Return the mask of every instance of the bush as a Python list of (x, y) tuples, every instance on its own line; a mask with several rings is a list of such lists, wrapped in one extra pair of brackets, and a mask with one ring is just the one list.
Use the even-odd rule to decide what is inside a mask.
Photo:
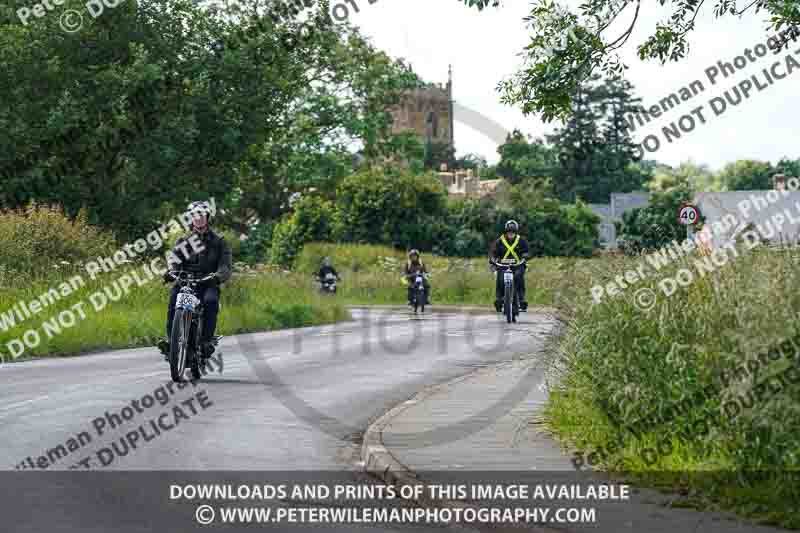
[(618, 227), (620, 249), (628, 255), (637, 255), (643, 252), (651, 251), (661, 248), (674, 240), (681, 242), (687, 236), (685, 227), (677, 222), (678, 211), (681, 205), (690, 199), (690, 192), (685, 188), (679, 188), (668, 192), (655, 193), (651, 196), (650, 203), (647, 207), (633, 209), (623, 214), (623, 222)]
[(248, 238), (242, 242), (240, 252), (241, 256), (237, 260), (250, 264), (262, 263), (266, 261), (269, 255), (270, 248), (276, 223), (272, 221), (269, 221), (256, 224), (248, 234)]
[(40, 279), (50, 274), (56, 269), (68, 271), (82, 269), (86, 261), (113, 254), (117, 249), (115, 237), (112, 233), (88, 223), (86, 211), (82, 210), (74, 219), (70, 219), (59, 206), (42, 206), (31, 203), (26, 209), (0, 211), (0, 269), (5, 272), (5, 284), (12, 283), (14, 279), (21, 280)]
[(329, 240), (331, 233), (331, 222), (334, 216), (334, 208), (331, 202), (315, 196), (306, 196), (296, 202), (292, 214), (279, 223), (274, 229), (270, 253), (270, 262), (286, 267), (291, 267), (298, 253), (306, 242)]
[(428, 248), (438, 236), (434, 236), (434, 228), (428, 227), (426, 223), (444, 215), (446, 194), (443, 185), (433, 177), (413, 175), (402, 169), (389, 168), (360, 172), (344, 179), (337, 192), (336, 204), (337, 210), (337, 221), (334, 233), (337, 241), (373, 244), (386, 244), (401, 247)]

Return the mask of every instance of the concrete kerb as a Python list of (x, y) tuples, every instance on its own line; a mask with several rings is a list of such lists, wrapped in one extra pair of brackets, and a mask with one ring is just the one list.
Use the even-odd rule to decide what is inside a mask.
[[(397, 487), (408, 485), (414, 486), (418, 485), (427, 486), (427, 482), (419, 478), (416, 473), (400, 461), (383, 442), (383, 431), (396, 418), (412, 406), (423, 402), (441, 390), (455, 385), (472, 377), (487, 368), (481, 368), (467, 374), (427, 388), (392, 408), (368, 426), (363, 438), (361, 454), (365, 472), (389, 485)], [(427, 491), (422, 491), (420, 497), (412, 500), (423, 508), (468, 508), (473, 506), (460, 500), (435, 499), (430, 497)], [(451, 522), (448, 527), (464, 531), (498, 531), (498, 526), (494, 524), (483, 524), (470, 526)], [(557, 530), (538, 525), (520, 524), (505, 527), (509, 529), (522, 529), (536, 533), (562, 533)], [(490, 368), (505, 364), (501, 363)]]

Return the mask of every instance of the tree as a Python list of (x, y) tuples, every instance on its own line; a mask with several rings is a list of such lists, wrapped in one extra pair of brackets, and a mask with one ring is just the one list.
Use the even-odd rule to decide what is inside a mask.
[(740, 160), (728, 164), (720, 171), (719, 178), (722, 185), (727, 191), (746, 190), (764, 190), (773, 188), (772, 177), (776, 173), (771, 163), (751, 160)]
[(479, 170), (487, 167), (487, 159), (479, 154), (469, 153), (454, 160), (454, 168), (464, 170)]
[(627, 254), (635, 255), (661, 248), (674, 240), (680, 242), (686, 238), (686, 228), (677, 222), (677, 215), (681, 205), (691, 199), (692, 194), (689, 188), (685, 186), (677, 186), (667, 191), (654, 193), (651, 197), (649, 205), (641, 208), (636, 208), (624, 213), (622, 219), (622, 224), (618, 226), (620, 248)]
[(647, 186), (650, 191), (657, 192), (664, 192), (682, 188), (697, 192), (720, 192), (722, 188), (718, 175), (711, 170), (707, 165), (700, 165), (691, 160), (682, 163), (676, 168), (665, 165), (658, 165), (654, 171), (653, 176)]
[[(0, 207), (17, 207), (31, 200), (62, 203), (70, 215), (86, 205), (90, 222), (111, 226), (124, 238), (137, 237), (193, 199), (213, 196), (220, 200), (238, 192), (235, 208), (225, 209), (222, 219), (243, 231), (250, 217), (274, 221), (287, 209), (286, 197), (299, 188), (322, 187), (352, 172), (347, 148), (357, 139), (371, 158), (381, 155), (383, 134), (391, 121), (386, 108), (419, 79), (407, 67), (375, 49), (357, 30), (330, 22), (325, 1), (310, 11), (307, 20), (290, 14), (277, 21), (264, 13), (265, 1), (254, 0), (230, 9), (205, 8), (193, 0), (155, 0), (123, 3), (86, 22), (84, 28), (71, 34), (60, 30), (58, 16), (35, 18), (21, 26), (5, 5), (0, 25), (3, 72), (16, 82), (0, 85), (0, 178)], [(80, 0), (65, 0), (63, 8), (85, 9)]]
[(559, 165), (553, 175), (554, 191), (563, 201), (573, 202), (578, 198), (588, 202), (607, 203), (612, 192), (628, 192), (640, 189), (649, 177), (646, 165), (636, 165), (636, 148), (624, 124), (623, 115), (634, 107), (639, 100), (633, 96), (631, 85), (623, 80), (617, 79), (601, 80), (599, 76), (594, 76), (580, 87), (572, 105), (572, 110), (564, 125), (546, 139), (558, 149)]
[(545, 144), (543, 140), (526, 138), (519, 130), (515, 130), (507, 136), (505, 143), (499, 146), (497, 151), (501, 158), (496, 167), (496, 174), (515, 185), (526, 178), (534, 178), (543, 179), (549, 177), (558, 165), (555, 151)]
[(800, 177), (800, 158), (792, 160), (784, 156), (775, 166), (775, 173), (781, 173), (788, 177)]
[(275, 226), (272, 236), (272, 242), (270, 250), (270, 262), (290, 268), (303, 245), (309, 242), (329, 240), (331, 236), (331, 225), (334, 214), (334, 207), (331, 202), (315, 196), (304, 196), (294, 203), (292, 213)]
[[(572, 13), (552, 0), (536, 0), (525, 22), (532, 28), (533, 34), (523, 53), (525, 63), (511, 78), (501, 83), (502, 101), (511, 105), (520, 105), (525, 114), (534, 112), (541, 113), (544, 122), (568, 116), (579, 85), (597, 68), (609, 75), (620, 75), (627, 66), (622, 63), (616, 51), (625, 44), (633, 33), (642, 7), (642, 0), (598, 0), (581, 3), (579, 14)], [(671, 16), (663, 17), (656, 29), (637, 49), (640, 60), (659, 59), (663, 65), (667, 60), (678, 61), (684, 57), (688, 49), (687, 37), (694, 28), (694, 21), (701, 9), (709, 9), (701, 0), (661, 0), (660, 5), (668, 4), (674, 8)], [(736, 0), (719, 0), (713, 8), (716, 17), (731, 16), (738, 17), (747, 12), (756, 14), (763, 10), (770, 15), (771, 28), (782, 31), (782, 36), (774, 40), (772, 46), (778, 46), (787, 41), (790, 26), (800, 23), (800, 3), (786, 0), (763, 0), (749, 1), (740, 9)], [(499, 0), (458, 0), (481, 11), (488, 6), (499, 6)], [(616, 20), (625, 21), (624, 29), (620, 35), (608, 35), (609, 27)]]
[(425, 151), (424, 170), (430, 170), (439, 171), (442, 164), (446, 164), (448, 169), (454, 168), (455, 158), (455, 149), (445, 142), (433, 141), (425, 144)]
[(434, 221), (441, 218), (445, 211), (446, 193), (440, 181), (431, 175), (414, 175), (404, 168), (391, 165), (384, 167), (376, 167), (363, 170), (345, 178), (337, 189), (335, 239), (340, 241), (391, 245), (429, 249), (438, 238), (432, 231)]

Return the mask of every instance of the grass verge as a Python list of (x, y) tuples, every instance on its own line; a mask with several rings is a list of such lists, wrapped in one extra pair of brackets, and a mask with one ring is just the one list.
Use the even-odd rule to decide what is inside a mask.
[[(121, 269), (92, 280), (84, 273), (80, 278), (84, 284), (74, 283), (65, 285), (75, 274), (54, 274), (48, 279), (0, 291), (0, 353), (6, 361), (35, 357), (71, 355), (91, 351), (150, 346), (164, 333), (169, 289), (159, 278), (142, 284), (134, 283), (126, 290), (115, 284), (124, 273)], [(349, 315), (341, 302), (323, 298), (300, 282), (298, 277), (274, 273), (255, 276), (236, 276), (222, 288), (220, 313), (217, 332), (223, 335), (325, 324), (346, 319)], [(63, 289), (44, 301), (52, 302), (35, 315), (21, 321), (11, 308), (21, 301), (42, 300), (41, 296), (58, 287)], [(10, 346), (15, 340), (22, 341), (26, 335), (30, 341), (20, 356), (14, 357), (21, 344)], [(142, 281), (147, 280), (142, 268), (135, 270)], [(35, 334), (40, 342), (32, 342)]]
[[(623, 474), (640, 483), (690, 494), (683, 505), (728, 509), (763, 523), (796, 529), (800, 527), (800, 339), (796, 325), (800, 307), (798, 250), (747, 249), (740, 247), (724, 261), (707, 273), (701, 266), (712, 259), (693, 255), (679, 260), (656, 273), (654, 267), (647, 267), (653, 276), (594, 306), (589, 299), (589, 287), (610, 280), (646, 259), (600, 264), (593, 262), (576, 265), (572, 277), (581, 288), (568, 303), (570, 323), (552, 367), (553, 384), (545, 415), (550, 427), (566, 443), (577, 449), (575, 461)], [(668, 297), (663, 287), (673, 288), (664, 278), (676, 279), (680, 269), (684, 280), (693, 279), (683, 287), (678, 282)], [(642, 305), (640, 289), (652, 291), (653, 305)]]

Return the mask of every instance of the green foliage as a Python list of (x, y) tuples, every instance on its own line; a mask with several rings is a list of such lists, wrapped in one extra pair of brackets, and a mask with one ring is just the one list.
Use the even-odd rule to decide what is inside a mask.
[(106, 230), (88, 223), (86, 212), (81, 210), (75, 218), (68, 217), (60, 207), (31, 204), (25, 209), (0, 211), (0, 285), (18, 285), (23, 280), (40, 279), (49, 275), (55, 270), (73, 272), (82, 271), (86, 262), (111, 255), (117, 250), (114, 236)]
[(454, 168), (462, 170), (472, 169), (476, 171), (487, 167), (487, 161), (483, 156), (473, 153), (469, 153), (454, 160)]
[(719, 180), (726, 191), (747, 190), (763, 190), (773, 188), (772, 177), (776, 172), (771, 163), (751, 160), (739, 160), (735, 162), (727, 164), (719, 173)]
[[(119, 301), (112, 301), (98, 313), (89, 303), (89, 296), (118, 281), (119, 272), (99, 275), (94, 281), (84, 275), (85, 284), (75, 292), (47, 307), (45, 320), (82, 301), (86, 318), (77, 321), (74, 327), (64, 328), (60, 334), (49, 336), (42, 334), (42, 342), (35, 348), (26, 350), (22, 358), (81, 354), (88, 351), (153, 346), (158, 338), (164, 336), (164, 319), (169, 296), (169, 288), (160, 283), (160, 279), (154, 279), (140, 286), (135, 283)], [(226, 335), (330, 323), (347, 319), (349, 314), (340, 301), (319, 297), (314, 287), (304, 279), (279, 272), (254, 275), (236, 275), (223, 287), (221, 298), (223, 306), (219, 316), (218, 333)], [(20, 300), (31, 301), (69, 279), (69, 275), (62, 271), (53, 271), (45, 278), (35, 282), (29, 278), (18, 288), (0, 287), (0, 309), (7, 310)], [(21, 338), (27, 329), (38, 326), (41, 316), (0, 331), (0, 359), (11, 360), (7, 345), (11, 340)]]
[(334, 213), (334, 208), (332, 202), (313, 196), (304, 196), (294, 204), (292, 214), (280, 222), (274, 228), (270, 253), (270, 262), (287, 267), (291, 267), (297, 254), (306, 242), (329, 240), (331, 236), (331, 223)]
[(430, 170), (439, 171), (442, 164), (446, 164), (449, 171), (455, 167), (455, 149), (446, 142), (429, 142), (424, 145), (425, 152), (424, 159), (424, 170)]
[(775, 165), (775, 173), (781, 173), (788, 177), (800, 177), (800, 158), (794, 160), (784, 157)]
[(252, 264), (266, 262), (272, 241), (274, 229), (277, 223), (271, 222), (262, 222), (251, 227), (246, 239), (242, 244), (240, 252), (240, 256), (234, 256), (237, 261), (241, 261)]
[(334, 235), (337, 241), (394, 245), (400, 247), (423, 247), (419, 241), (430, 243), (434, 238), (433, 229), (424, 223), (444, 213), (445, 203), (445, 189), (438, 180), (428, 175), (415, 175), (404, 169), (393, 167), (367, 169), (347, 177), (341, 184), (337, 192), (336, 202), (337, 214)]
[(676, 169), (666, 165), (658, 165), (653, 172), (653, 176), (647, 187), (652, 191), (663, 192), (681, 188), (697, 192), (720, 192), (722, 187), (719, 176), (705, 165), (699, 165), (690, 160), (680, 164)]
[[(581, 296), (570, 302), (575, 317), (562, 340), (554, 366), (562, 370), (551, 390), (546, 416), (551, 427), (564, 439), (587, 453), (597, 450), (603, 468), (638, 475), (642, 481), (660, 484), (666, 490), (693, 494), (704, 508), (711, 502), (792, 530), (800, 526), (796, 511), (798, 498), (796, 478), (800, 461), (800, 384), (795, 378), (800, 362), (796, 317), (800, 309), (800, 296), (795, 288), (800, 280), (800, 257), (796, 249), (771, 250), (760, 248), (749, 251), (743, 246), (713, 273), (700, 276), (694, 262), (704, 260), (697, 254), (675, 261), (656, 275), (629, 288), (619, 297), (606, 296), (600, 304), (592, 304), (588, 288), (618, 279), (644, 262), (644, 258), (579, 263), (569, 277), (581, 287)], [(668, 297), (657, 285), (666, 276), (674, 279), (679, 268), (694, 272), (695, 280)], [(641, 288), (651, 289), (654, 300), (653, 309), (641, 310), (631, 295)], [(652, 413), (661, 417), (640, 427), (640, 440), (627, 429)], [(662, 452), (647, 462), (642, 449), (662, 443)], [(795, 373), (784, 373), (783, 385), (776, 389), (777, 375), (794, 365)], [(763, 386), (770, 377), (769, 394), (759, 394)], [(730, 401), (739, 404), (739, 412), (731, 409)], [(680, 474), (670, 478), (663, 474), (668, 471)], [(668, 409), (681, 403), (686, 409)], [(729, 381), (719, 379), (724, 371)]]
[(634, 96), (631, 84), (623, 80), (615, 78), (601, 80), (599, 76), (595, 76), (579, 86), (564, 127), (557, 130), (547, 138), (558, 150), (558, 164), (552, 173), (555, 192), (563, 201), (573, 202), (578, 198), (591, 203), (607, 203), (612, 192), (629, 192), (641, 189), (649, 174), (646, 167), (635, 164), (638, 159), (637, 148), (631, 139), (624, 116), (634, 110), (640, 100)]
[[(665, 4), (672, 8), (672, 12), (662, 18), (654, 33), (636, 48), (640, 60), (657, 59), (664, 63), (668, 60), (678, 61), (684, 58), (688, 49), (688, 36), (694, 28), (694, 21), (702, 9), (712, 9), (715, 17), (740, 16), (750, 10), (751, 16), (762, 17), (760, 11), (766, 11), (770, 18), (771, 27), (785, 34), (775, 37), (780, 42), (789, 40), (791, 26), (800, 23), (800, 5), (796, 2), (784, 0), (769, 0), (748, 3), (739, 11), (734, 0), (720, 0), (712, 8), (701, 1), (661, 0), (659, 4), (613, 0), (600, 0), (581, 3), (577, 13), (571, 12), (552, 0), (538, 0), (532, 3), (529, 16), (525, 18), (526, 27), (531, 29), (532, 35), (523, 52), (523, 66), (511, 77), (501, 83), (502, 102), (512, 105), (519, 105), (525, 114), (538, 113), (546, 123), (555, 119), (566, 119), (570, 114), (578, 86), (598, 70), (610, 75), (621, 75), (627, 67), (616, 53), (628, 41), (645, 9), (662, 9)], [(500, 6), (499, 0), (457, 0), (480, 11), (489, 6)], [(610, 34), (612, 27), (622, 29)]]
[(623, 220), (618, 238), (620, 248), (627, 254), (637, 255), (643, 252), (652, 251), (660, 248), (674, 240), (680, 242), (686, 238), (686, 227), (678, 223), (677, 218), (680, 207), (683, 203), (688, 203), (691, 197), (690, 191), (684, 187), (676, 187), (666, 192), (657, 192), (651, 195), (648, 207), (635, 208), (623, 214)]
[(497, 148), (501, 158), (496, 167), (497, 176), (504, 178), (513, 184), (518, 184), (523, 178), (546, 178), (551, 176), (556, 169), (558, 162), (555, 149), (545, 145), (541, 139), (529, 140), (519, 130), (515, 130), (507, 136), (506, 142)]
[[(20, 24), (11, 7), (0, 7), (0, 65), (9, 82), (0, 87), (0, 179), (0, 208), (25, 206), (31, 199), (44, 203), (58, 202), (72, 215), (86, 205), (90, 222), (110, 226), (125, 241), (149, 231), (172, 205), (183, 205), (196, 196), (224, 198), (238, 188), (243, 192), (224, 218), (243, 227), (254, 213), (262, 220), (276, 220), (284, 213), (288, 195), (302, 187), (329, 185), (353, 170), (347, 147), (360, 140), (371, 158), (381, 155), (380, 139), (390, 123), (386, 107), (397, 101), (401, 91), (418, 83), (410, 68), (377, 50), (351, 26), (330, 23), (325, 4), (315, 5), (305, 23), (289, 13), (278, 23), (261, 10), (236, 14), (231, 8), (209, 9), (192, 0), (155, 0), (147, 2), (125, 2), (95, 18), (84, 17), (84, 28), (71, 34), (61, 31), (57, 14), (31, 19), (27, 25)], [(85, 12), (84, 1), (66, 0), (62, 8)]]

